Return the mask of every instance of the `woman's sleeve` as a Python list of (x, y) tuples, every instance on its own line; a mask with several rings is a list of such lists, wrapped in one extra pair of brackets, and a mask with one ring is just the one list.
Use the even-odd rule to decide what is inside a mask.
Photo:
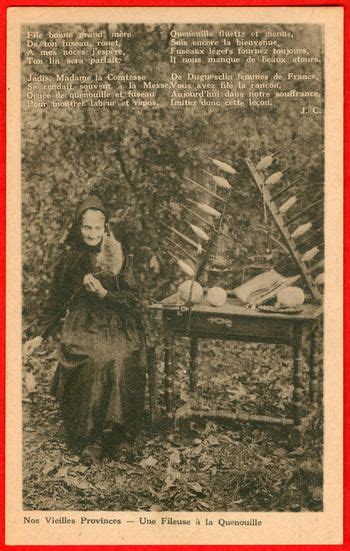
[(125, 310), (131, 310), (138, 306), (139, 302), (139, 299), (136, 293), (133, 289), (127, 288), (123, 285), (120, 289), (108, 290), (106, 296), (105, 294), (104, 300), (111, 306)]
[(67, 255), (62, 255), (62, 256), (55, 268), (54, 272), (49, 296), (45, 303), (39, 322), (39, 333), (44, 339), (53, 332), (61, 318), (64, 316), (67, 302), (69, 298), (70, 286), (67, 281)]

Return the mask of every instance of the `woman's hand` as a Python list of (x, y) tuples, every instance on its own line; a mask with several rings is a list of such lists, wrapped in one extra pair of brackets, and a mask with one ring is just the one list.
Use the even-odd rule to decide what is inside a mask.
[(26, 358), (32, 355), (36, 348), (40, 346), (43, 340), (42, 336), (37, 336), (25, 342), (23, 346), (23, 354), (25, 358)]
[(91, 274), (87, 274), (84, 278), (83, 283), (87, 291), (97, 295), (99, 298), (103, 298), (107, 295), (107, 290), (103, 287), (99, 280), (96, 278)]

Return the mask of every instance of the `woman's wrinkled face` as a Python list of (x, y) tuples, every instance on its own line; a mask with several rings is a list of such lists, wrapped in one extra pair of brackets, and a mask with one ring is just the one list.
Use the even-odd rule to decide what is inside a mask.
[(102, 212), (98, 210), (89, 209), (84, 212), (82, 216), (81, 229), (81, 233), (84, 243), (90, 246), (94, 246), (98, 245), (101, 241), (105, 231), (105, 216)]

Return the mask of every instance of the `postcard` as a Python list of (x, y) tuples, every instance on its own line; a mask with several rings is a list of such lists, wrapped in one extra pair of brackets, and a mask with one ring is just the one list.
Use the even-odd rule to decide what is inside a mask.
[(343, 10), (338, 7), (85, 8), (61, 7), (18, 7), (8, 9), (7, 194), (6, 541), (9, 545), (296, 544), (340, 544), (342, 540), (342, 382)]

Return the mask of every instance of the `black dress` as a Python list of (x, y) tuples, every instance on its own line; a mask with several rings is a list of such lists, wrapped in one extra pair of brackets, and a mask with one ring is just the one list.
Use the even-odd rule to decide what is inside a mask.
[(86, 291), (83, 285), (84, 275), (96, 272), (96, 257), (99, 252), (83, 245), (78, 249), (72, 248), (63, 254), (55, 273), (51, 295), (46, 308), (46, 328), (42, 333), (43, 337), (49, 333), (56, 320), (64, 315), (64, 320), (60, 343), (59, 363), (55, 375), (52, 388), (54, 396), (59, 400), (64, 418), (66, 433), (71, 445), (78, 448), (93, 442), (101, 436), (102, 432), (114, 425), (122, 427), (128, 437), (132, 439), (136, 436), (142, 423), (143, 416), (146, 372), (146, 350), (140, 314), (140, 307), (135, 290), (130, 288), (122, 275), (114, 276), (96, 276), (108, 292), (103, 299)]

